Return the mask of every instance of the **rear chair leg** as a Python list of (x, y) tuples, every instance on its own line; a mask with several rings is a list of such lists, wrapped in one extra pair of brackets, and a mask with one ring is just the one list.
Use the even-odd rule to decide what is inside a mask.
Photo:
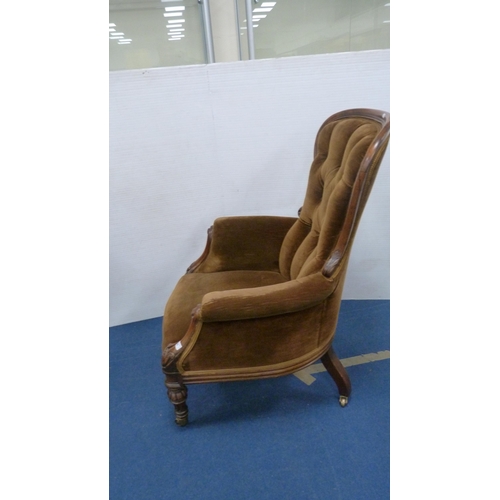
[(351, 391), (351, 382), (348, 374), (341, 362), (335, 353), (332, 347), (320, 358), (327, 371), (333, 379), (337, 386), (340, 394), (339, 402), (342, 407), (346, 407)]

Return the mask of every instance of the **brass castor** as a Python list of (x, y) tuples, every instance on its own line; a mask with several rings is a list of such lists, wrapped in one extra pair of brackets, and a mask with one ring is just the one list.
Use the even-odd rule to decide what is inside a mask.
[(188, 423), (188, 409), (186, 405), (184, 403), (184, 408), (179, 408), (179, 406), (175, 407), (176, 412), (175, 419), (176, 424), (181, 427), (186, 426)]
[(184, 418), (176, 418), (175, 422), (178, 426), (182, 427), (187, 425), (188, 424), (188, 420), (187, 416)]
[(348, 397), (344, 396), (340, 396), (339, 401), (341, 407), (345, 407), (348, 403)]

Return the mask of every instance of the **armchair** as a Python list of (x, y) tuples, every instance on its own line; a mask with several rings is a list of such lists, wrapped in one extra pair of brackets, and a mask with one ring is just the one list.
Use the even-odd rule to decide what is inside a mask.
[(216, 219), (208, 232), (206, 248), (198, 260), (191, 264), (176, 286), (166, 304), (163, 320), (162, 365), (168, 397), (175, 407), (176, 423), (182, 426), (188, 423), (187, 384), (219, 382), (275, 377), (293, 373), (320, 359), (337, 386), (342, 407), (346, 405), (351, 391), (350, 379), (332, 347), (351, 247), (359, 221), (389, 141), (389, 113), (366, 109), (353, 109), (334, 114), (323, 123), (317, 135), (304, 203), (297, 217), (260, 216), (224, 217)]

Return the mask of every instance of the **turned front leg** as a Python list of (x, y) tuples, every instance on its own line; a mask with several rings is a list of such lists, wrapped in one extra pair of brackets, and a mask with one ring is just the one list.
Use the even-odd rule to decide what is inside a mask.
[(188, 407), (186, 403), (188, 390), (186, 386), (182, 381), (182, 375), (178, 374), (166, 374), (165, 384), (167, 388), (167, 394), (169, 399), (174, 406), (175, 412), (175, 421), (178, 426), (185, 426), (188, 422)]
[(187, 394), (187, 387), (183, 382), (183, 378), (177, 366), (177, 361), (184, 350), (191, 340), (197, 329), (201, 327), (201, 304), (199, 304), (191, 311), (191, 321), (185, 336), (178, 342), (168, 344), (162, 352), (162, 370), (165, 376), (165, 382), (168, 397), (174, 406), (176, 418), (175, 420), (178, 425), (183, 426), (188, 423), (188, 408), (186, 404)]

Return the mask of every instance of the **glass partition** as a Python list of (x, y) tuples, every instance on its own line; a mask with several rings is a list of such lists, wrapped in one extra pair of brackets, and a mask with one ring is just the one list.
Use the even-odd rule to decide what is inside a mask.
[[(252, 24), (256, 58), (269, 58), (300, 55), (380, 49), (389, 48), (390, 36), (389, 0), (274, 0), (253, 2)], [(247, 24), (246, 15), (241, 15), (244, 11), (244, 1), (237, 0), (240, 16), (240, 39), (245, 45)]]
[[(110, 70), (116, 70), (184, 65), (252, 58), (258, 59), (302, 55), (380, 49), (390, 48), (390, 5), (388, 0), (199, 0), (110, 0), (109, 40)], [(252, 12), (251, 23), (252, 33), (250, 46), (248, 39), (247, 6)], [(215, 54), (212, 35), (218, 40)], [(233, 22), (237, 23), (238, 31), (234, 32)], [(231, 17), (228, 11), (235, 12)]]
[(110, 70), (117, 70), (198, 64), (207, 62), (204, 38), (202, 10), (197, 0), (110, 0), (109, 9), (109, 54)]
[(236, 8), (236, 14), (237, 18), (236, 21), (238, 25), (239, 32), (239, 50), (240, 60), (248, 60), (249, 58), (247, 31), (246, 18), (247, 18), (245, 0), (235, 0)]

